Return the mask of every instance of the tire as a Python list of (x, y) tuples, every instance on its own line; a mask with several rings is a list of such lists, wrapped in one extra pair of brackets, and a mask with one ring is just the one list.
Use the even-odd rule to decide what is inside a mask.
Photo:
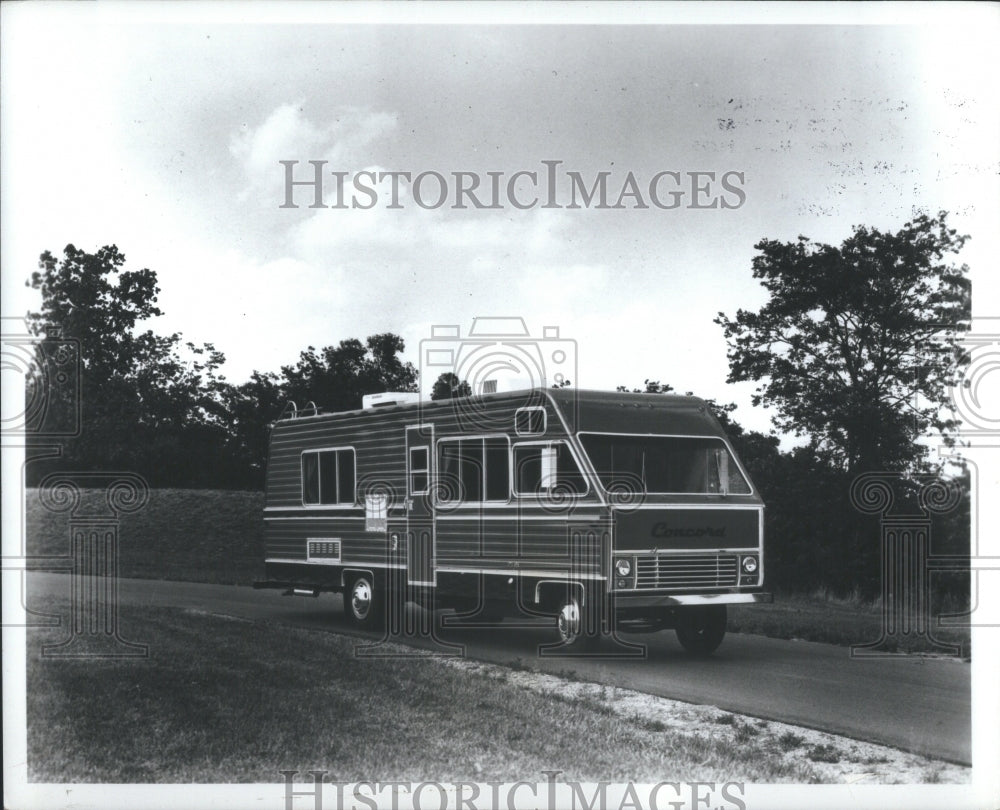
[(719, 647), (726, 633), (727, 614), (725, 604), (682, 608), (679, 612), (675, 632), (680, 643), (687, 653), (696, 657), (708, 657)]
[(557, 632), (560, 642), (567, 646), (574, 646), (579, 645), (583, 637), (583, 617), (578, 600), (574, 597), (568, 597), (561, 602), (557, 616)]
[(601, 616), (592, 615), (594, 606), (589, 610), (581, 604), (578, 596), (574, 594), (564, 597), (560, 602), (557, 617), (557, 636), (560, 642), (564, 647), (575, 650), (592, 650), (599, 645), (601, 636)]
[(377, 585), (373, 576), (368, 573), (363, 573), (352, 578), (344, 593), (344, 608), (348, 621), (358, 629), (367, 630), (378, 630), (384, 627), (384, 597)]

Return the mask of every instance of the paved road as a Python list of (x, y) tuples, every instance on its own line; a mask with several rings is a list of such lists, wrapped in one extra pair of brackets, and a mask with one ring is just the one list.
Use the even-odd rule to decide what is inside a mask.
[[(574, 671), (581, 678), (667, 697), (838, 733), (964, 764), (971, 764), (971, 712), (970, 665), (955, 660), (906, 658), (863, 660), (851, 659), (846, 648), (816, 643), (778, 640), (752, 635), (729, 634), (712, 659), (689, 659), (670, 632), (623, 637), (629, 641), (647, 645), (644, 658), (614, 658), (615, 645), (605, 645), (603, 659), (539, 655), (539, 649), (553, 638), (552, 628), (514, 628), (505, 623), (497, 628), (451, 627), (440, 632), (441, 645), (459, 645), (466, 656), (503, 664), (519, 659), (546, 672)], [(122, 579), (119, 586), (122, 604), (188, 607), (220, 614), (348, 634), (339, 596), (285, 597), (274, 591), (255, 591), (251, 588), (162, 581)], [(46, 596), (69, 595), (70, 579), (62, 574), (31, 573), (28, 580), (29, 607), (43, 607)], [(408, 643), (427, 648), (436, 642), (421, 640)], [(376, 640), (359, 638), (359, 645), (371, 646)], [(148, 644), (156, 640), (134, 639)]]

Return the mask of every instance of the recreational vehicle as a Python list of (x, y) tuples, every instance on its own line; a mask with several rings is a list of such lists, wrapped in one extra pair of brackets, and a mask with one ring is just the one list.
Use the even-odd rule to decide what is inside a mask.
[(387, 613), (407, 601), (493, 621), (520, 615), (551, 623), (557, 644), (580, 646), (619, 631), (675, 630), (683, 648), (695, 655), (711, 654), (725, 635), (727, 605), (771, 601), (764, 589), (763, 502), (706, 402), (695, 397), (539, 388), (422, 402), (413, 393), (368, 396), (359, 410), (327, 414), (292, 408), (272, 425), (266, 481), (264, 578), (254, 587), (283, 589), (288, 594), (342, 593), (347, 618), (359, 628), (384, 629)]

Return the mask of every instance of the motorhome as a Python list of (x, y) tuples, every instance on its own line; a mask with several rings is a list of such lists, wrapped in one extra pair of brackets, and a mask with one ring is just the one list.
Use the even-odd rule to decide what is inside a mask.
[(254, 586), (299, 594), (342, 593), (346, 617), (359, 628), (383, 628), (388, 610), (407, 601), (496, 621), (519, 615), (551, 623), (557, 643), (580, 646), (617, 632), (674, 629), (682, 646), (696, 656), (712, 653), (725, 635), (727, 605), (771, 601), (764, 589), (763, 503), (710, 407), (697, 397), (576, 390), (566, 387), (503, 392), (424, 402), (415, 393), (368, 396), (358, 410), (326, 414), (292, 407), (272, 426), (266, 480), (264, 578)]

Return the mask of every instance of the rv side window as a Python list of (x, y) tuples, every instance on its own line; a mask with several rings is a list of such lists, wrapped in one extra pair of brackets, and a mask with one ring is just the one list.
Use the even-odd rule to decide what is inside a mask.
[(428, 464), (429, 456), (427, 447), (415, 447), (410, 449), (410, 494), (422, 494), (426, 492), (428, 488), (428, 475), (429, 471)]
[(304, 452), (301, 458), (302, 480), (302, 502), (306, 505), (353, 505), (355, 501), (355, 454), (352, 448)]
[(519, 408), (515, 413), (515, 433), (520, 436), (540, 435), (545, 433), (546, 427), (546, 413), (544, 407), (532, 406)]
[(319, 466), (317, 453), (304, 453), (301, 460), (302, 466), (302, 499), (304, 503), (319, 503), (319, 477), (318, 468)]
[(508, 446), (506, 437), (480, 438), (442, 441), (439, 445), (438, 473), (442, 500), (454, 502), (508, 501), (510, 496), (508, 456)]
[(513, 450), (515, 494), (521, 496), (542, 496), (556, 494), (583, 495), (587, 490), (587, 483), (569, 450), (568, 446), (560, 442), (540, 444), (515, 444)]

